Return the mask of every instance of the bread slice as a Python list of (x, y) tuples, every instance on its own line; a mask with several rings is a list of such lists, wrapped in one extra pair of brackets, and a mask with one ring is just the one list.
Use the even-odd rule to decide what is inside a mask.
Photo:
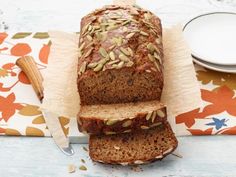
[(89, 134), (107, 134), (125, 133), (132, 132), (137, 130), (148, 129), (157, 126), (161, 122), (166, 121), (166, 108), (163, 104), (158, 101), (149, 101), (145, 102), (129, 103), (118, 104), (96, 105), (92, 105), (82, 106), (78, 118), (79, 129), (81, 132), (85, 132)]
[(129, 133), (112, 135), (91, 135), (89, 142), (89, 154), (92, 160), (99, 162), (105, 163), (126, 165), (147, 163), (153, 161), (162, 159), (176, 149), (178, 143), (176, 138), (168, 122), (166, 121), (158, 126), (154, 128), (147, 130), (138, 131), (133, 133)]

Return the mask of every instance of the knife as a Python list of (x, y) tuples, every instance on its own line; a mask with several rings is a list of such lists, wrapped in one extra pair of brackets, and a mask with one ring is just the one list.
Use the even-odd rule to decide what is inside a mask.
[[(52, 136), (54, 141), (59, 148), (64, 154), (69, 155), (73, 155), (74, 151), (70, 144), (68, 139), (64, 133), (60, 123), (59, 120), (58, 115), (47, 110), (42, 110), (42, 113), (45, 120), (47, 126)], [(24, 56), (17, 59), (16, 63), (17, 67), (18, 65), (26, 75), (31, 83), (33, 88), (39, 99), (41, 102), (43, 99), (43, 88), (42, 81), (43, 83), (43, 78), (40, 72), (37, 67), (33, 57), (29, 56)]]

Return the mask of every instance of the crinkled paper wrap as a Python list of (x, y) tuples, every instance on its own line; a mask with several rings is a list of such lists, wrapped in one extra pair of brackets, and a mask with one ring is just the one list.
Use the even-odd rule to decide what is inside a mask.
[[(181, 28), (176, 26), (170, 29), (164, 30), (163, 37), (164, 53), (165, 57), (164, 66), (164, 87), (161, 101), (167, 105), (169, 122), (178, 136), (178, 130), (175, 129), (175, 116), (184, 112), (200, 107), (201, 103), (200, 88), (195, 75), (195, 72), (190, 52), (184, 40), (182, 33)], [(43, 84), (44, 88), (44, 100), (42, 106), (43, 108), (56, 113), (61, 116), (72, 117), (76, 117), (79, 110), (79, 96), (76, 83), (77, 74), (78, 48), (78, 35), (61, 32), (50, 32), (49, 34), (52, 42), (52, 46), (49, 58), (48, 68), (44, 76), (44, 80)]]

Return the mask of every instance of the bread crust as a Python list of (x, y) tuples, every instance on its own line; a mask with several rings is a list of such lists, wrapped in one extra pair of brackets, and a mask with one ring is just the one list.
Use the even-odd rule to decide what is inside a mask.
[(163, 66), (162, 64), (163, 60), (162, 31), (160, 19), (148, 11), (138, 8), (117, 6), (111, 5), (95, 11), (84, 17), (81, 22), (81, 31), (79, 47), (81, 56), (79, 57), (78, 68), (78, 89), (81, 99), (81, 105), (107, 104), (116, 103), (122, 103), (153, 100), (160, 100), (163, 84)]

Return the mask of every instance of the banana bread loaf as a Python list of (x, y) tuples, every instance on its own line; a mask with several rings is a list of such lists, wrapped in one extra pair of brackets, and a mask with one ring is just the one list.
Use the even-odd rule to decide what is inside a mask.
[(141, 101), (160, 100), (163, 84), (162, 59), (163, 61), (162, 32), (161, 23), (158, 17), (157, 17), (150, 12), (136, 7), (123, 7), (114, 5), (110, 5), (89, 14), (82, 19), (81, 24), (81, 31), (79, 45), (79, 51), (80, 53), (78, 67), (78, 89), (81, 99), (81, 105), (107, 104), (116, 103), (123, 103)]

